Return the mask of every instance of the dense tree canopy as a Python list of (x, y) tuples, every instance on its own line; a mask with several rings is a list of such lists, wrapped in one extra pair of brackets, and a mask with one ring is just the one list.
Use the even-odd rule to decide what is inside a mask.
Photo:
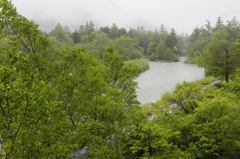
[[(64, 158), (69, 157), (74, 151), (81, 150), (84, 146), (92, 147), (88, 154), (93, 158), (101, 158), (106, 157), (106, 153), (110, 157), (121, 158), (124, 146), (123, 139), (129, 132), (135, 117), (131, 115), (140, 108), (137, 99), (135, 90), (137, 85), (134, 79), (138, 74), (138, 69), (136, 65), (132, 63), (123, 63), (122, 56), (117, 53), (112, 45), (106, 48), (102, 63), (88, 53), (84, 53), (84, 48), (53, 48), (48, 38), (42, 36), (42, 33), (37, 29), (37, 25), (18, 14), (10, 2), (5, 0), (1, 2), (1, 32), (2, 38), (7, 38), (10, 46), (4, 47), (0, 50), (0, 73), (1, 77), (0, 84), (0, 116), (1, 122), (0, 126), (1, 154), (8, 158)], [(67, 42), (65, 38), (69, 38), (69, 30), (58, 24), (51, 34), (59, 41)], [(87, 23), (89, 27), (86, 36), (93, 36), (98, 37), (91, 42), (97, 46), (105, 35), (104, 33), (94, 34), (92, 28), (92, 23)], [(103, 44), (108, 45), (107, 41)], [(13, 39), (9, 37), (16, 37)]]
[[(162, 24), (159, 30), (151, 31), (146, 31), (143, 27), (139, 27), (136, 29), (130, 28), (128, 31), (124, 28), (119, 28), (115, 23), (111, 26), (102, 27), (98, 30), (94, 28), (94, 24), (91, 20), (90, 22), (86, 22), (86, 25), (81, 25), (78, 30), (76, 30), (71, 33), (66, 28), (61, 26), (61, 24), (57, 24), (56, 27), (46, 36), (49, 36), (53, 45), (58, 49), (62, 47), (68, 47), (73, 46), (80, 47), (84, 47), (88, 50), (91, 50), (91, 52), (96, 58), (101, 59), (103, 58), (102, 54), (107, 44), (105, 43), (112, 43), (119, 53), (119, 54), (123, 55), (123, 60), (127, 61), (128, 60), (139, 59), (144, 55), (151, 56), (150, 60), (156, 60), (177, 61), (179, 55), (183, 55), (185, 51), (184, 51), (186, 43), (186, 37), (182, 35), (178, 36), (173, 28), (169, 34)], [(102, 44), (96, 46), (96, 41), (101, 41), (99, 35), (104, 35)], [(157, 47), (161, 47), (162, 44), (167, 47), (161, 51), (157, 50)], [(129, 41), (129, 45), (125, 44)]]
[(232, 88), (228, 91), (224, 91), (214, 86), (210, 87), (205, 85), (214, 79), (212, 77), (204, 80), (192, 83), (185, 82), (177, 85), (173, 92), (167, 92), (160, 101), (146, 105), (144, 109), (142, 109), (146, 115), (154, 116), (150, 120), (146, 119), (136, 126), (128, 143), (131, 148), (132, 155), (131, 158), (203, 158), (237, 158), (240, 156), (239, 151), (239, 115), (239, 99), (232, 89), (237, 80), (225, 85), (224, 87)]
[[(127, 30), (119, 27), (115, 24), (97, 29), (92, 21), (86, 23), (73, 32), (69, 28), (58, 23), (50, 33), (44, 33), (38, 30), (38, 25), (17, 13), (16, 8), (7, 0), (1, 0), (0, 5), (0, 141), (0, 155), (3, 159), (62, 158), (69, 158), (84, 148), (88, 149), (86, 156), (90, 158), (137, 158), (185, 158), (189, 159), (222, 158), (240, 158), (239, 116), (240, 108), (239, 101), (240, 89), (239, 84), (240, 80), (239, 61), (240, 52), (239, 29), (239, 24), (235, 17), (225, 25), (219, 16), (214, 28), (208, 20), (204, 27), (194, 29), (192, 35), (177, 35), (173, 28), (169, 33), (163, 25), (153, 31), (147, 31), (142, 27)], [(187, 53), (189, 62), (193, 62), (206, 69), (206, 74), (216, 76), (193, 82), (184, 82), (176, 85), (173, 91), (165, 93), (160, 100), (155, 103), (149, 103), (140, 107), (136, 93), (137, 83), (135, 79), (139, 74), (149, 68), (149, 63), (141, 56), (149, 55), (151, 60), (177, 61), (179, 56)], [(224, 81), (214, 85), (209, 84), (220, 77), (224, 77)]]
[(237, 38), (240, 38), (239, 33), (239, 24), (235, 17), (225, 25), (224, 24), (220, 17), (218, 17), (215, 27), (212, 27), (209, 21), (205, 25), (205, 29), (203, 26), (201, 29), (195, 28), (191, 36), (187, 54), (189, 62), (195, 63), (202, 67), (205, 67), (206, 75), (211, 75), (220, 76), (224, 77), (225, 81), (229, 81), (230, 76), (239, 65), (239, 59), (240, 53), (236, 46), (236, 42)]

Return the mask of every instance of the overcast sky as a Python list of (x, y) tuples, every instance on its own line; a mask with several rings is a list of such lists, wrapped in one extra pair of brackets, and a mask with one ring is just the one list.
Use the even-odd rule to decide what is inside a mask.
[(78, 29), (80, 25), (85, 25), (86, 21), (92, 20), (97, 28), (108, 25), (111, 26), (114, 22), (119, 27), (125, 27), (126, 29), (135, 28), (138, 26), (142, 26), (146, 29), (150, 29), (159, 28), (162, 23), (168, 28), (174, 28), (179, 34), (183, 32), (190, 34), (196, 26), (200, 27), (206, 23), (205, 20), (210, 20), (213, 26), (214, 26), (218, 17), (220, 16), (224, 22), (232, 19), (235, 15), (238, 21), (240, 21), (240, 0), (12, 0), (19, 13), (28, 18), (33, 20), (39, 24), (41, 29), (48, 31), (53, 29), (53, 28), (58, 22), (63, 25), (67, 25), (72, 29)]

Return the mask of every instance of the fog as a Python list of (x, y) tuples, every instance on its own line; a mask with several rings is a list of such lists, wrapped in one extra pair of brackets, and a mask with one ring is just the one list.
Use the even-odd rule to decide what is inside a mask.
[(240, 12), (239, 10), (240, 0), (230, 0), (226, 1), (222, 0), (167, 0), (169, 1), (163, 0), (12, 0), (12, 2), (16, 7), (18, 12), (29, 19), (33, 20), (41, 26), (39, 28), (45, 31), (50, 31), (58, 23), (69, 26), (72, 31), (79, 28), (80, 25), (85, 25), (85, 22), (92, 20), (94, 23), (96, 28), (100, 28), (102, 26), (112, 26), (113, 22), (119, 27), (123, 27), (127, 29), (142, 26), (148, 30), (152, 30), (155, 28), (159, 28), (162, 23), (168, 28), (174, 28), (179, 33), (186, 33), (191, 34), (192, 30), (197, 26), (200, 27), (206, 23), (205, 20), (210, 20), (213, 27), (217, 19), (220, 15), (225, 24), (227, 20), (231, 20), (235, 16), (240, 22)]

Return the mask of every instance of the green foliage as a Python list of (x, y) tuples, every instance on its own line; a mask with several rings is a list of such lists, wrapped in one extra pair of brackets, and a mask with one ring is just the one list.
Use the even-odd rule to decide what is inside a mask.
[(221, 76), (225, 76), (224, 77), (227, 83), (228, 82), (230, 74), (234, 71), (238, 64), (238, 58), (237, 58), (240, 54), (239, 50), (238, 52), (237, 49), (236, 44), (226, 40), (225, 39), (227, 36), (227, 34), (222, 34), (224, 33), (220, 30), (219, 30), (217, 31), (216, 31), (212, 38), (213, 38), (209, 46), (210, 56), (210, 60), (211, 62), (209, 67), (209, 65), (206, 67), (209, 74), (213, 74)]
[(126, 63), (131, 63), (137, 65), (138, 69), (139, 74), (140, 73), (145, 71), (149, 69), (150, 65), (149, 65), (148, 61), (143, 58), (136, 60), (126, 61)]
[(199, 54), (196, 52), (201, 52), (206, 49), (207, 49), (207, 44), (209, 43), (210, 39), (209, 37), (203, 37), (205, 38), (201, 38), (197, 39), (191, 43), (189, 45), (187, 49), (187, 60), (192, 63), (196, 63), (195, 60), (195, 59)]
[[(187, 114), (189, 114), (193, 113), (196, 107), (198, 107), (196, 101), (201, 100), (202, 100), (203, 96), (203, 93), (200, 94), (199, 92), (201, 92), (204, 86), (199, 83), (194, 83), (184, 82), (181, 84), (177, 84), (174, 91), (173, 92), (169, 92), (163, 95), (162, 100), (161, 102), (166, 106), (170, 106), (171, 108), (171, 104), (175, 104), (176, 105), (172, 107), (175, 108), (178, 112), (179, 110)], [(206, 90), (208, 89), (206, 88), (205, 88)]]
[(75, 30), (71, 35), (70, 37), (73, 39), (74, 43), (79, 43), (80, 41), (80, 36), (77, 30)]
[[(221, 45), (224, 50), (228, 50), (229, 50), (229, 46), (228, 49), (227, 49), (226, 44), (228, 43), (232, 43), (231, 50), (235, 49), (236, 50), (233, 45), (235, 45), (235, 41), (239, 38), (240, 38), (239, 31), (240, 28), (238, 22), (234, 16), (231, 21), (227, 21), (227, 25), (224, 25), (222, 19), (221, 21), (221, 17), (218, 17), (215, 27), (211, 27), (211, 22), (207, 20), (207, 24), (205, 24), (205, 27), (201, 27), (201, 28), (196, 27), (193, 31), (192, 35), (191, 33), (190, 44), (188, 45), (187, 54), (188, 59), (187, 61), (191, 63), (197, 63), (200, 61), (196, 61), (199, 55), (205, 51), (203, 50), (207, 50), (212, 47), (213, 43), (216, 43), (215, 48), (221, 48)], [(229, 71), (226, 71), (227, 69), (229, 70), (229, 68), (226, 69), (226, 67), (221, 64), (224, 69), (219, 71), (220, 74), (226, 76), (224, 77), (229, 76)], [(209, 74), (211, 75), (218, 72), (219, 68), (219, 67), (217, 67), (213, 66), (213, 71), (210, 71)], [(216, 51), (219, 52), (216, 54), (219, 54), (220, 58), (218, 61), (222, 61), (221, 56), (221, 50)], [(218, 59), (218, 55), (212, 58), (217, 59)], [(210, 54), (212, 54), (212, 50), (210, 50)], [(208, 68), (207, 70), (206, 68), (206, 73), (208, 73)], [(200, 54), (197, 54), (196, 53), (196, 52), (200, 52)], [(231, 75), (231, 70), (230, 73)]]
[[(98, 158), (111, 157), (122, 158), (125, 138), (130, 132), (133, 124), (138, 119), (133, 114), (139, 110), (139, 103), (136, 98), (136, 90), (137, 84), (134, 80), (138, 75), (138, 69), (136, 65), (129, 63), (123, 63), (121, 56), (114, 49), (112, 45), (107, 48), (107, 53), (101, 55), (103, 51), (99, 49), (101, 57), (103, 55), (103, 63), (101, 63), (93, 56), (88, 53), (83, 53), (84, 49), (70, 47), (53, 49), (48, 38), (42, 36), (42, 34), (34, 23), (17, 14), (11, 3), (4, 0), (1, 4), (1, 32), (7, 39), (0, 38), (3, 41), (10, 42), (10, 44), (2, 47), (0, 55), (0, 117), (1, 121), (0, 126), (1, 154), (6, 154), (8, 158), (68, 158), (74, 151), (79, 150), (86, 146), (90, 147), (89, 155), (93, 158)], [(101, 32), (98, 33), (93, 31), (93, 24), (90, 23), (86, 30), (86, 35), (93, 45), (103, 47), (109, 42), (106, 34)], [(63, 27), (59, 24), (52, 33), (52, 42), (63, 42), (70, 34), (68, 27)], [(12, 34), (15, 39), (9, 39)], [(22, 26), (18, 28), (15, 26)], [(25, 52), (18, 52), (22, 50)]]
[[(76, 45), (75, 46), (80, 48), (83, 47), (84, 47), (86, 51), (87, 51), (92, 55), (94, 55), (97, 59), (101, 59), (103, 58), (103, 54), (106, 52), (105, 47), (109, 44), (110, 40), (107, 34), (99, 31), (100, 32), (93, 32), (89, 35), (85, 35), (81, 37), (84, 38), (86, 37), (88, 39), (82, 39), (83, 42)], [(91, 43), (89, 39), (89, 37), (91, 39)]]
[(155, 42), (150, 42), (147, 49), (147, 53), (150, 55), (152, 55), (156, 52), (156, 48), (157, 44), (156, 42), (154, 43)]
[(221, 17), (218, 17), (217, 21), (214, 28), (213, 27), (213, 31), (216, 31), (221, 29), (224, 28), (224, 25), (222, 20)]
[(112, 41), (112, 43), (116, 49), (119, 53), (120, 54), (123, 56), (123, 60), (126, 61), (130, 60), (137, 59), (141, 58), (143, 55), (143, 50), (137, 46), (137, 41), (129, 37), (121, 36), (120, 38), (116, 38), (116, 39)]
[(12, 47), (9, 43), (9, 40), (7, 38), (4, 38), (0, 39), (0, 50), (8, 50)]
[(183, 37), (177, 37), (176, 33), (175, 33), (174, 29), (172, 29), (170, 34), (168, 34), (165, 30), (163, 25), (160, 31), (160, 33), (156, 31), (153, 33), (157, 34), (155, 35), (153, 41), (149, 43), (148, 48), (148, 53), (152, 55), (151, 56), (150, 59), (154, 61), (160, 60), (167, 61), (178, 61), (178, 55), (182, 54), (183, 50), (181, 50), (185, 47), (183, 47), (184, 43), (183, 41)]
[(55, 48), (59, 50), (60, 49), (63, 47), (65, 47), (66, 48), (74, 45), (74, 42), (72, 38), (70, 38), (70, 31), (68, 27), (66, 25), (65, 29), (59, 22), (51, 32), (50, 36), (49, 40), (50, 38), (51, 43)]
[[(63, 49), (60, 53), (59, 73), (58, 77), (54, 82), (59, 91), (58, 96), (59, 100), (62, 100), (63, 107), (62, 109), (67, 113), (66, 120), (70, 129), (69, 136), (70, 143), (74, 143), (79, 147), (81, 148), (85, 146), (92, 147), (98, 146), (94, 151), (90, 151), (90, 156), (94, 156), (104, 149), (107, 152), (111, 152), (114, 145), (108, 145), (107, 140), (114, 140), (113, 135), (121, 135), (119, 129), (116, 125), (123, 125), (125, 118), (125, 103), (130, 110), (131, 106), (122, 101), (123, 95), (128, 95), (128, 93), (122, 93), (118, 92), (118, 89), (109, 87), (105, 69), (93, 56), (82, 53), (81, 50), (72, 48), (71, 50)], [(113, 68), (109, 68), (111, 72)], [(128, 100), (131, 101), (130, 97)]]
[(64, 41), (67, 41), (69, 37), (68, 36), (68, 31), (65, 31), (64, 27), (60, 25), (62, 24), (58, 23), (52, 31), (51, 34), (53, 36), (57, 39)]
[(202, 54), (201, 52), (194, 53), (199, 55), (197, 56), (195, 62), (196, 60), (196, 64), (200, 67), (204, 67), (205, 68), (209, 65), (210, 61), (209, 61), (211, 54), (210, 56), (209, 50), (203, 50)]
[(177, 45), (177, 37), (174, 29), (172, 27), (171, 32), (168, 36), (167, 34), (167, 37), (165, 43), (167, 47), (172, 48)]
[(234, 78), (227, 83), (223, 83), (224, 89), (229, 92), (233, 93), (237, 95), (237, 97), (240, 97), (240, 88), (239, 84), (240, 80), (240, 74), (239, 70), (234, 74), (236, 74)]
[(96, 34), (95, 38), (91, 43), (93, 48), (97, 51), (97, 56), (95, 53), (95, 57), (98, 59), (103, 59), (103, 55), (106, 51), (105, 48), (109, 43), (110, 40), (109, 39), (107, 34), (106, 33), (98, 32), (100, 33)]
[(120, 34), (119, 29), (115, 23), (112, 24), (114, 25), (110, 28), (109, 33), (110, 38), (113, 39), (120, 37)]
[(73, 43), (72, 39), (69, 38), (69, 41), (65, 41), (58, 39), (54, 37), (50, 37), (49, 39), (51, 43), (52, 47), (53, 45), (56, 50), (60, 50), (62, 48), (69, 48), (74, 45), (74, 41)]
[[(228, 83), (223, 82), (218, 86), (205, 86), (213, 81), (216, 77), (210, 77), (193, 83), (185, 82), (178, 84), (174, 91), (165, 93), (160, 101), (140, 107), (136, 94), (137, 82), (134, 81), (139, 73), (149, 68), (148, 62), (141, 57), (148, 50), (154, 60), (166, 60), (175, 61), (178, 55), (182, 53), (187, 37), (177, 36), (173, 29), (169, 35), (162, 24), (160, 31), (147, 32), (141, 27), (127, 31), (123, 28), (119, 29), (115, 24), (110, 28), (102, 28), (103, 32), (96, 32), (92, 21), (88, 22), (72, 35), (68, 26), (62, 27), (59, 23), (52, 32), (49, 39), (43, 36), (37, 25), (18, 14), (12, 4), (6, 0), (1, 0), (0, 5), (0, 29), (1, 33), (0, 58), (0, 121), (0, 155), (4, 155), (8, 158), (69, 158), (74, 151), (80, 150), (85, 146), (90, 147), (88, 158), (226, 158), (239, 158), (240, 154), (239, 121), (239, 99), (240, 91), (239, 84), (240, 80), (239, 73), (235, 72)], [(190, 54), (199, 66), (205, 67), (207, 72), (214, 74), (224, 74), (229, 77), (234, 69), (238, 67), (238, 52), (233, 39), (229, 37), (238, 31), (239, 27), (235, 18), (226, 27), (222, 23), (221, 18), (219, 18), (214, 30), (208, 22), (205, 29), (196, 29), (191, 36)], [(123, 62), (123, 59), (132, 61)], [(51, 44), (55, 45), (56, 51)]]
[(129, 141), (130, 149), (132, 153), (131, 158), (239, 158), (239, 128), (239, 103), (235, 94), (228, 93), (213, 86), (211, 88), (205, 85), (214, 80), (213, 76), (206, 79), (191, 83), (186, 82), (177, 85), (174, 91), (166, 93), (158, 103), (151, 103), (143, 107), (142, 110), (146, 115), (154, 114), (154, 117), (149, 120), (146, 119), (137, 125), (132, 133), (132, 137)]
[(49, 47), (49, 39), (43, 37), (41, 31), (37, 29), (38, 25), (37, 25), (33, 22), (28, 20), (24, 17), (18, 14), (12, 4), (6, 0), (3, 0), (1, 4), (0, 5), (1, 10), (0, 13), (1, 23), (0, 28), (1, 34), (4, 30), (8, 32), (5, 32), (5, 36), (14, 35), (15, 35), (14, 43), (13, 41), (12, 43), (13, 45), (17, 45), (21, 48), (20, 49), (29, 53), (36, 53), (38, 52), (45, 53), (46, 51)]
[[(161, 60), (170, 61), (174, 61), (174, 62), (178, 61), (178, 56), (174, 53), (173, 49), (169, 48), (167, 48), (167, 47), (163, 45), (164, 46), (158, 45), (156, 49), (156, 56), (159, 58), (155, 58), (155, 60), (157, 59)], [(152, 59), (153, 60), (154, 60), (154, 56), (150, 58)]]
[(182, 154), (181, 153), (177, 147), (170, 143), (169, 144), (169, 139), (174, 136), (175, 136), (180, 133), (179, 132), (175, 132), (175, 133), (171, 132), (169, 128), (162, 126), (165, 124), (161, 123), (156, 123), (155, 120), (146, 120), (139, 123), (139, 124), (134, 130), (131, 135), (132, 135), (132, 140), (130, 140), (128, 144), (132, 146), (130, 147), (132, 154), (129, 158), (174, 158), (178, 157)]
[(240, 35), (238, 30), (240, 29), (239, 27), (239, 23), (234, 15), (233, 19), (232, 19), (229, 21), (227, 21), (226, 29), (229, 35), (228, 40), (233, 42), (237, 40), (235, 39), (239, 39)]
[[(32, 68), (29, 63), (29, 57), (25, 54), (21, 52), (17, 53), (13, 50), (1, 53), (1, 55), (4, 59), (0, 65), (1, 82), (0, 85), (0, 100), (1, 98), (0, 107), (1, 108), (0, 115), (1, 121), (0, 128), (1, 136), (3, 137), (4, 147), (7, 157), (14, 158), (26, 158), (47, 157), (60, 156), (65, 153), (69, 152), (69, 148), (65, 147), (63, 143), (59, 142), (62, 137), (62, 135), (65, 131), (65, 126), (64, 126), (61, 118), (64, 114), (60, 108), (60, 104), (54, 97), (55, 91), (50, 84), (39, 79), (39, 74), (36, 68)], [(61, 150), (57, 148), (61, 146)]]
[(109, 45), (106, 49), (107, 53), (104, 54), (103, 63), (106, 68), (106, 74), (108, 78), (108, 82), (110, 86), (111, 87), (121, 91), (123, 94), (124, 92), (122, 99), (126, 104), (127, 107), (132, 108), (129, 106), (138, 104), (140, 103), (136, 100), (136, 92), (135, 88), (137, 87), (137, 82), (133, 81), (138, 75), (138, 70), (137, 66), (131, 63), (126, 63), (124, 64), (122, 60), (122, 56), (117, 53), (114, 49), (113, 45)]
[(144, 49), (143, 54), (147, 55), (148, 54), (148, 50), (147, 50), (149, 42), (150, 42), (150, 36), (149, 38), (148, 33), (143, 27), (139, 27), (136, 29), (129, 28), (131, 29), (128, 31), (128, 35), (129, 37), (137, 40), (138, 41), (138, 45)]
[(205, 77), (204, 79), (202, 79), (195, 82), (202, 84), (200, 85), (207, 85), (217, 80), (217, 78), (212, 76), (207, 76), (209, 77)]
[(204, 67), (206, 75), (212, 75), (220, 77), (224, 77), (226, 82), (228, 82), (231, 75), (238, 66), (239, 61), (238, 55), (239, 57), (240, 53), (237, 49), (236, 45), (234, 41), (236, 40), (237, 36), (233, 36), (233, 32), (237, 35), (236, 30), (238, 29), (238, 25), (236, 24), (236, 20), (237, 19), (233, 18), (232, 22), (228, 22), (228, 26), (224, 26), (222, 21), (220, 17), (219, 17), (217, 22), (215, 28), (211, 29), (210, 23), (208, 20), (208, 24), (205, 25), (206, 29), (204, 28), (199, 29), (197, 28), (193, 31), (192, 37), (197, 34), (197, 35), (191, 43), (188, 48), (188, 62), (196, 63), (199, 67)]

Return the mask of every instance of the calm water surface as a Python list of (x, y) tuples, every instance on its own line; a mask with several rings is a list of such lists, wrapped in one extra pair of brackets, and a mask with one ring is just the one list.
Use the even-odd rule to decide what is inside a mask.
[(184, 57), (180, 57), (179, 62), (155, 62), (149, 61), (150, 65), (150, 69), (145, 72), (141, 73), (139, 77), (135, 80), (139, 83), (138, 84), (139, 89), (137, 89), (138, 100), (143, 104), (150, 102), (155, 102), (160, 99), (163, 93), (167, 92), (165, 91), (170, 91), (174, 88), (177, 83), (180, 83), (184, 81), (190, 82), (191, 81), (195, 81), (204, 78), (204, 69), (192, 64), (188, 64), (184, 63), (185, 59)]

